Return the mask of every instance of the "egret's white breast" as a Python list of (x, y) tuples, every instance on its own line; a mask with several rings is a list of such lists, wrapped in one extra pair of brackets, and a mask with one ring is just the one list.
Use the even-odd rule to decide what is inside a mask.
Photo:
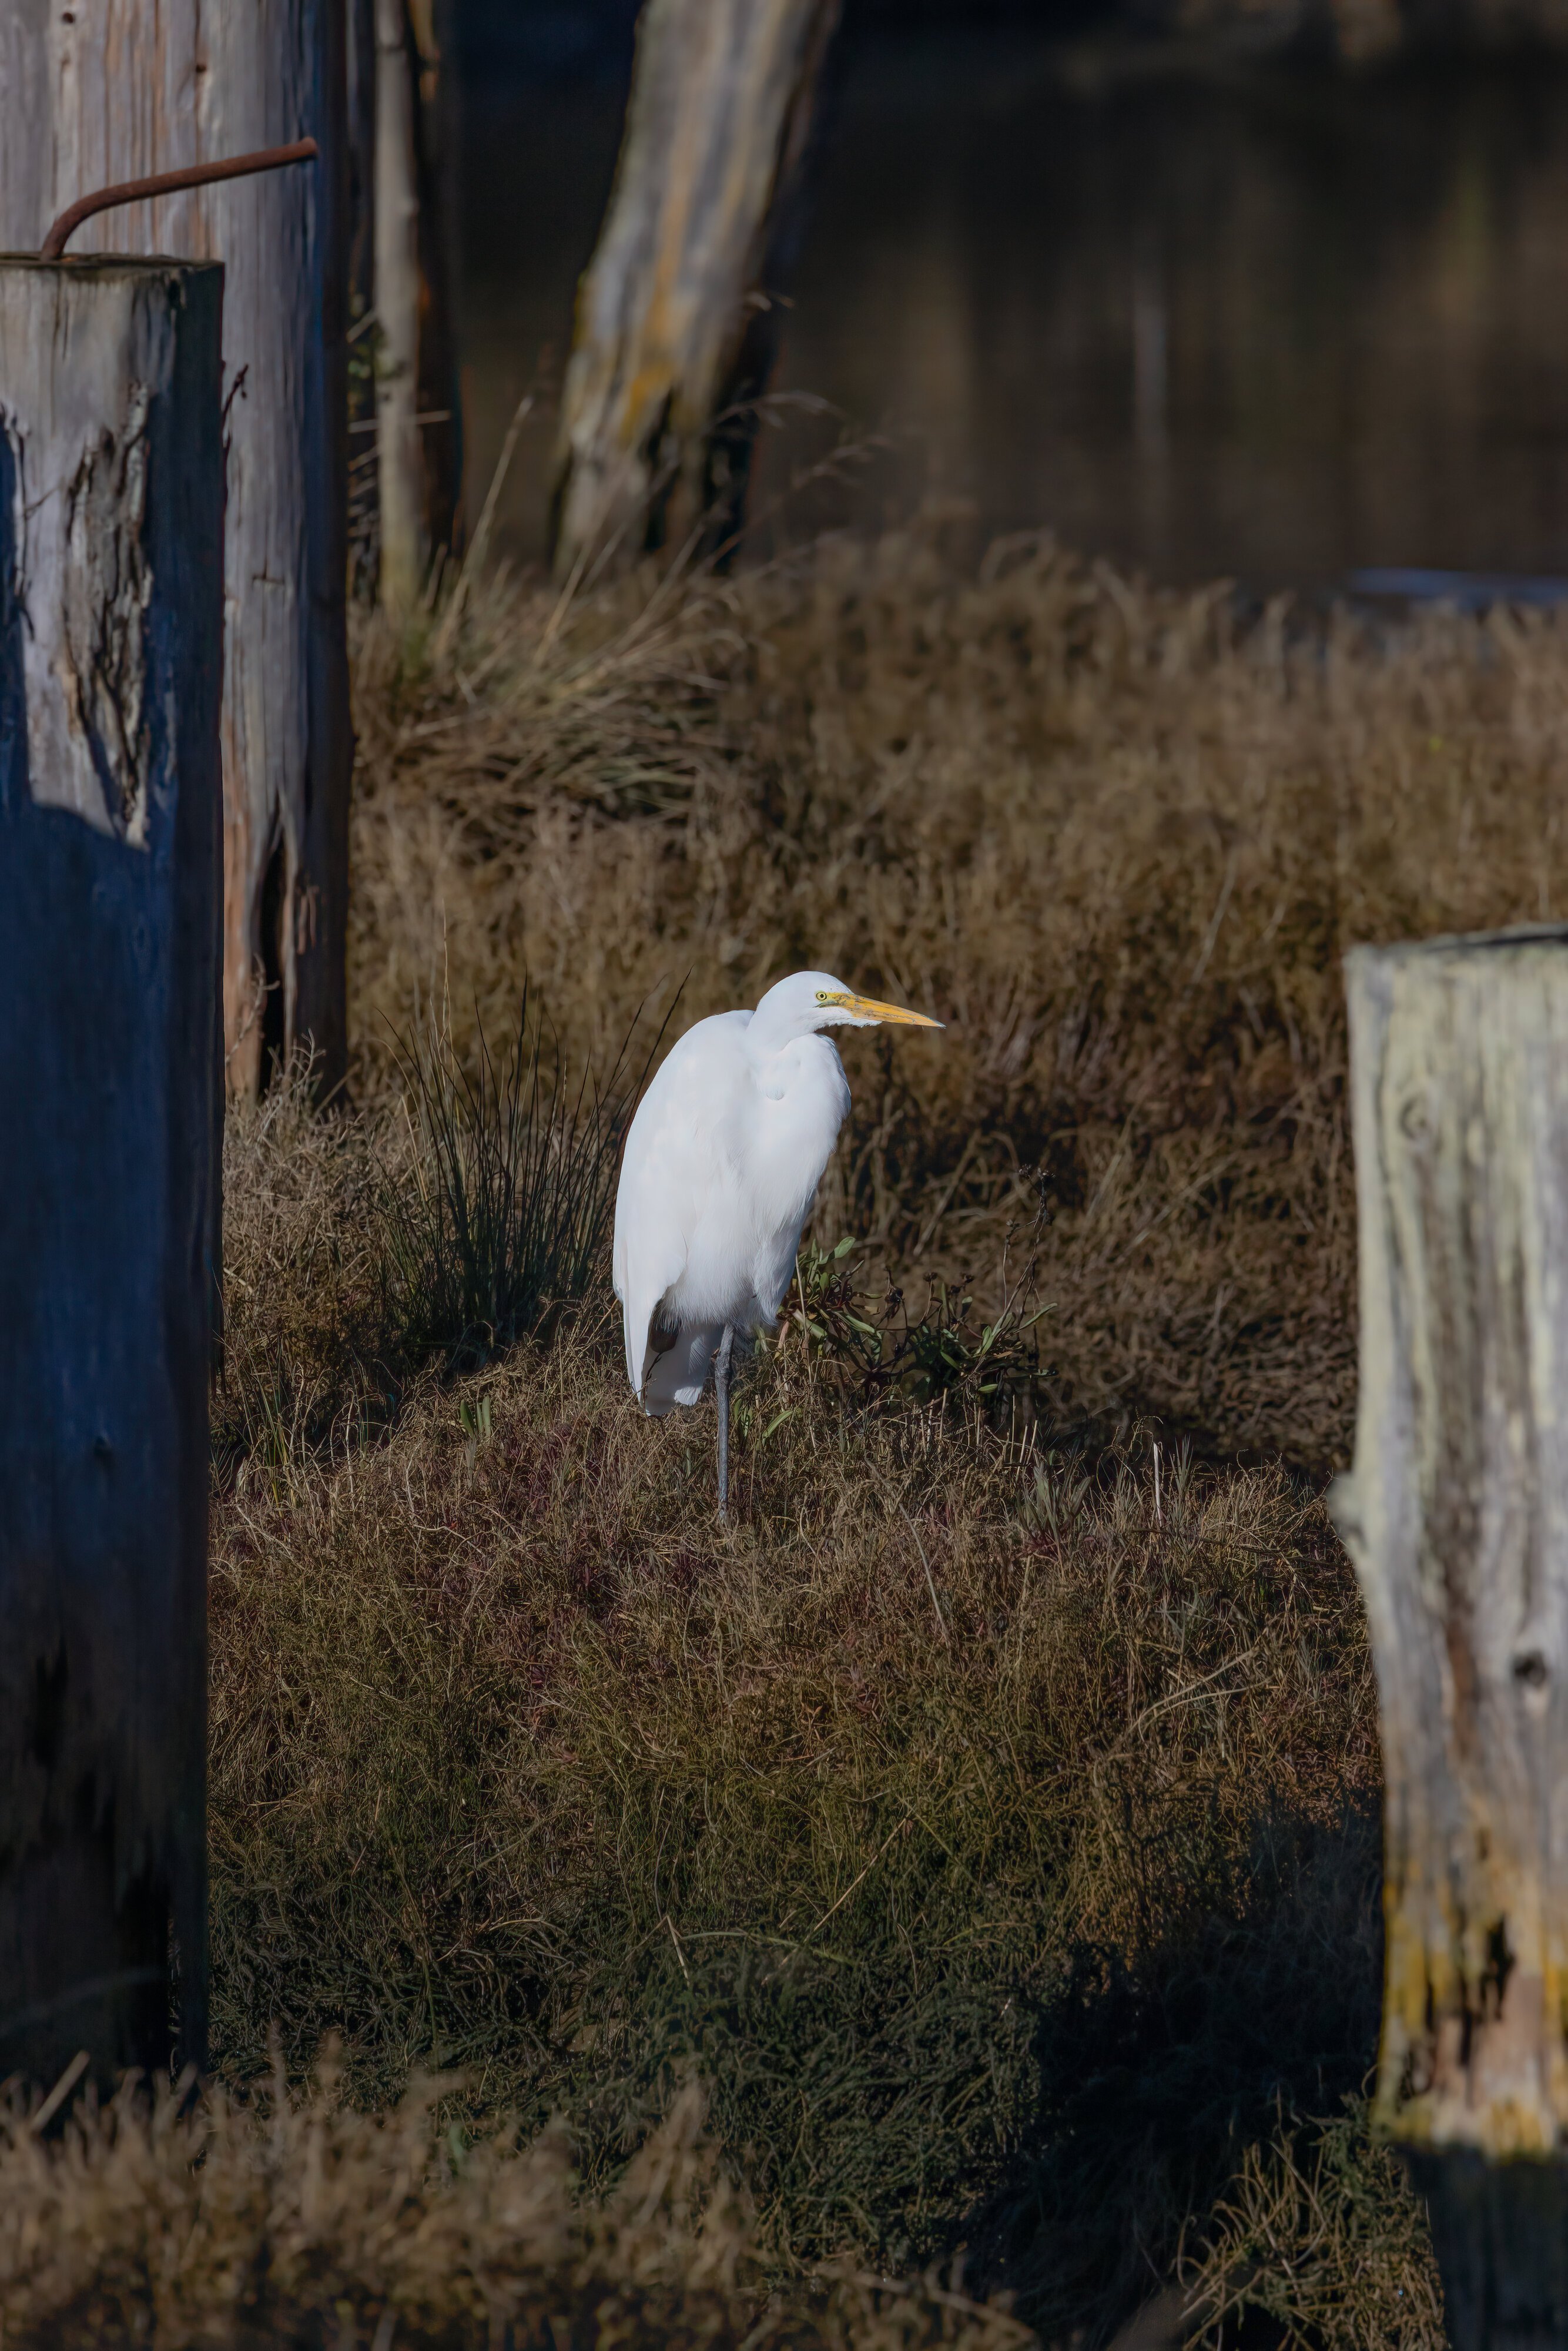
[(747, 1144), (747, 1192), (754, 1207), (755, 1232), (752, 1280), (758, 1300), (769, 1318), (776, 1314), (793, 1271), (801, 1230), (852, 1099), (838, 1051), (824, 1036), (810, 1035), (793, 1041), (758, 1065), (755, 1114)]

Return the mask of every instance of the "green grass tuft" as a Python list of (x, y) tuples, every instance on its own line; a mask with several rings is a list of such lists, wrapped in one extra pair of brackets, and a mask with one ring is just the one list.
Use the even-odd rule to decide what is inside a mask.
[(1350, 2098), (1333, 2116), (1308, 2123), (1282, 2110), (1268, 2140), (1249, 2146), (1234, 2185), (1218, 2207), (1209, 2234), (1186, 2268), (1190, 2306), (1201, 2319), (1199, 2340), (1214, 2349), (1263, 2334), (1285, 2351), (1446, 2351), (1441, 2291), (1423, 2210), (1395, 2150), (1369, 2140), (1364, 2101)]
[(530, 1023), (525, 986), (510, 1044), (498, 1065), (480, 1023), (468, 1065), (455, 1051), (449, 1024), (434, 1017), (396, 1049), (413, 1148), (383, 1189), (389, 1333), (398, 1353), (415, 1364), (437, 1356), (447, 1374), (476, 1369), (534, 1329), (552, 1310), (581, 1299), (600, 1264), (612, 1217), (623, 1120), (613, 1099), (626, 1062), (624, 1049), (602, 1090), (584, 1072), (574, 1086), (563, 1080), (559, 1048), (547, 1067), (542, 1023)]

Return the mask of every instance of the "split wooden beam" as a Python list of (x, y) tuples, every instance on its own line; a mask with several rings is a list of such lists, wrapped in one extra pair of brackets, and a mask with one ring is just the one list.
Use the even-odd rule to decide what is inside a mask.
[(133, 260), (43, 261), (0, 258), (0, 2073), (54, 2082), (81, 2050), (108, 2085), (120, 2069), (204, 2058), (206, 2025), (205, 1824), (207, 1402), (218, 1274), (221, 1114), (223, 517), (220, 266)]
[(1348, 959), (1352, 1094), (1359, 1216), (1360, 1384), (1354, 1469), (1334, 1487), (1331, 1506), (1362, 1581), (1377, 1671), (1385, 1780), (1385, 1988), (1376, 2117), (1406, 2149), (1429, 2203), (1455, 2351), (1518, 2344), (1568, 2346), (1568, 930), (1542, 928), (1353, 953)]

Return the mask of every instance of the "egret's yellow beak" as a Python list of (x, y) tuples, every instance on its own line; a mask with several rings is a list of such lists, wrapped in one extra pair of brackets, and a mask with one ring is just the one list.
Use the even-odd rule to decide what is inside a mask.
[(840, 1007), (859, 1019), (887, 1024), (917, 1026), (942, 1029), (944, 1024), (920, 1013), (852, 993), (824, 993), (820, 998), (821, 1001)]

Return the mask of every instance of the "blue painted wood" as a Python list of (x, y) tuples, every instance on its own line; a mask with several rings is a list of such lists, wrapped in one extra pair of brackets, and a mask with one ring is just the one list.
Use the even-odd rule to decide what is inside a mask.
[[(207, 1397), (217, 1296), (221, 1110), (223, 465), (220, 379), (221, 267), (162, 262), (0, 262), (0, 2070), (49, 2081), (84, 2047), (99, 2074), (204, 2054)], [(74, 784), (33, 770), (39, 745), (70, 738), (58, 764), (88, 752)], [(51, 674), (28, 656), (52, 619), (64, 648)], [(75, 535), (45, 528), (58, 499), (76, 515)]]

